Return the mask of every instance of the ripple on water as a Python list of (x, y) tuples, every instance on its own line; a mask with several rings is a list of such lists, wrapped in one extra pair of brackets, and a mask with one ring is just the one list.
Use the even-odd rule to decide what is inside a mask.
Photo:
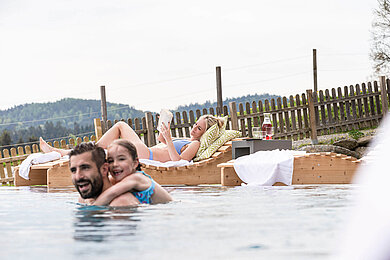
[(253, 187), (228, 188), (215, 186), (195, 187), (169, 187), (175, 201), (165, 204), (128, 208), (86, 207), (76, 203), (78, 194), (72, 190), (49, 190), (44, 187), (0, 187), (0, 229), (6, 250), (2, 255), (6, 257), (18, 256), (41, 259), (42, 255), (65, 259), (80, 257), (90, 259), (111, 258), (120, 259), (132, 256), (151, 258), (201, 258), (280, 257), (294, 257), (299, 259), (326, 258), (336, 248), (339, 229), (346, 221), (344, 217), (345, 211), (353, 205), (352, 198), (357, 189), (354, 185), (314, 185), (310, 186), (278, 187), (265, 188)]

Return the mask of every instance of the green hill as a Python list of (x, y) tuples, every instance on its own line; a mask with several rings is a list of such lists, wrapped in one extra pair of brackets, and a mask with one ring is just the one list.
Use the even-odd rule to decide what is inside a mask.
[[(93, 124), (93, 119), (101, 117), (101, 105), (99, 100), (90, 100), (69, 98), (65, 98), (55, 102), (43, 103), (36, 103), (20, 105), (6, 110), (0, 110), (0, 132), (3, 132), (0, 136), (0, 145), (4, 146), (13, 143), (22, 143), (35, 141), (40, 135), (47, 139), (66, 136), (73, 134), (83, 136), (83, 133), (91, 134), (94, 129)], [(124, 104), (118, 104), (107, 102), (107, 117), (111, 120), (116, 119), (140, 117), (144, 117), (144, 112)]]
[[(17, 130), (32, 126), (34, 127), (43, 125), (47, 120), (55, 123), (60, 122), (65, 127), (72, 128), (75, 123), (81, 126), (85, 126), (93, 124), (93, 119), (101, 116), (100, 100), (90, 100), (69, 98), (65, 98), (55, 102), (43, 103), (34, 103), (21, 105), (5, 110), (0, 110), (0, 130), (6, 129), (11, 130)], [(107, 102), (108, 119), (117, 119), (133, 117), (140, 117), (144, 116), (144, 112), (124, 104), (118, 104)]]

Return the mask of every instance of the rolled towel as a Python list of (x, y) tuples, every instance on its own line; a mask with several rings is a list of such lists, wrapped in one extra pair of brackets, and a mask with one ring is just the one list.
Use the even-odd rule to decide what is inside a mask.
[(37, 164), (44, 163), (51, 161), (56, 160), (61, 158), (61, 154), (57, 152), (53, 151), (54, 152), (44, 153), (35, 153), (28, 156), (21, 164), (19, 170), (19, 176), (27, 180), (29, 180), (29, 175), (30, 169), (33, 164)]

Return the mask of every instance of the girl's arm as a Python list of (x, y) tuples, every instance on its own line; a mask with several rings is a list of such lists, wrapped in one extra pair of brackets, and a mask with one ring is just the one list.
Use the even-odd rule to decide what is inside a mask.
[(150, 185), (150, 180), (141, 173), (134, 173), (126, 177), (122, 180), (116, 184), (112, 186), (106, 190), (97, 198), (93, 204), (100, 206), (109, 205), (112, 201), (112, 200), (125, 193), (134, 190), (141, 191), (147, 189)]
[(78, 200), (79, 203), (85, 204), (92, 205), (94, 201), (94, 199), (90, 198), (92, 199), (84, 199), (80, 196)]
[(97, 198), (93, 204), (94, 205), (102, 206), (110, 204), (112, 200), (116, 198), (124, 193), (128, 192), (136, 188), (137, 184), (137, 182), (134, 177), (134, 176), (130, 175), (132, 176), (128, 176), (121, 181), (107, 189)]

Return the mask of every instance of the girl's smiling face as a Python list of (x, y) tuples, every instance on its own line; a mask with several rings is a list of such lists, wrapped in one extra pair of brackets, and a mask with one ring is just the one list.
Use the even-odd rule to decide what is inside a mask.
[(131, 174), (136, 172), (136, 169), (139, 163), (137, 159), (134, 160), (126, 148), (120, 145), (115, 144), (108, 147), (108, 152), (107, 161), (109, 165), (109, 170), (112, 177), (114, 178), (116, 182), (120, 181)]

